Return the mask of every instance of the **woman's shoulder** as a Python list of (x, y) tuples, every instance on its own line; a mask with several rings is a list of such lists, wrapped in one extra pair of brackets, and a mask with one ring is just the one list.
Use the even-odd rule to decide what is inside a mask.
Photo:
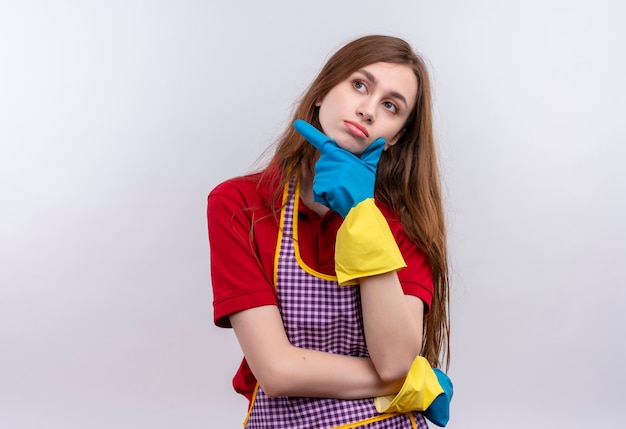
[(228, 196), (242, 194), (246, 194), (251, 192), (258, 186), (261, 173), (253, 174), (235, 177), (226, 180), (220, 183), (211, 190), (209, 196), (222, 195)]
[(257, 203), (261, 200), (266, 200), (272, 198), (279, 183), (279, 177), (273, 169), (267, 169), (260, 172), (236, 177), (228, 179), (220, 183), (211, 190), (209, 194), (209, 199), (213, 199), (222, 197), (243, 203)]

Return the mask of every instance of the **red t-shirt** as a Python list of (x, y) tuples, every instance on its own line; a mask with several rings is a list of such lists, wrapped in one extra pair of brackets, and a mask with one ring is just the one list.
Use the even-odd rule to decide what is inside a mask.
[[(229, 314), (263, 305), (278, 305), (273, 282), (279, 222), (271, 213), (271, 204), (278, 208), (282, 201), (282, 192), (276, 200), (275, 193), (278, 183), (278, 174), (268, 174), (260, 181), (260, 173), (228, 180), (217, 186), (209, 195), (207, 212), (209, 237), (211, 252), (211, 273), (213, 289), (214, 323), (221, 327), (230, 327)], [(334, 254), (336, 233), (343, 220), (340, 215), (332, 211), (320, 216), (300, 201), (298, 205), (298, 247), (302, 261), (314, 270), (334, 277)], [(388, 207), (376, 203), (386, 219), (408, 266), (397, 273), (405, 294), (414, 295), (423, 300), (427, 311), (432, 299), (433, 287), (431, 270), (425, 256), (409, 238), (404, 231), (400, 222)], [(257, 382), (244, 359), (232, 382), (236, 390), (250, 399)]]

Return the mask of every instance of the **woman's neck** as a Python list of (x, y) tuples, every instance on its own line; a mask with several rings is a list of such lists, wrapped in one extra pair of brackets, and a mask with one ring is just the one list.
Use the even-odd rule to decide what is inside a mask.
[(300, 198), (304, 204), (319, 215), (320, 217), (327, 213), (329, 209), (324, 205), (314, 201), (313, 196), (313, 192), (312, 188), (313, 182), (313, 176), (306, 171), (306, 169), (303, 169), (300, 180)]

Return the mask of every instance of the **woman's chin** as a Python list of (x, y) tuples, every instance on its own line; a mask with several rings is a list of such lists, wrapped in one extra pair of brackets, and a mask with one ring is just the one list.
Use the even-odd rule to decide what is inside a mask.
[(366, 146), (355, 141), (341, 141), (337, 140), (337, 145), (341, 148), (355, 155), (360, 157), (360, 156), (366, 148)]

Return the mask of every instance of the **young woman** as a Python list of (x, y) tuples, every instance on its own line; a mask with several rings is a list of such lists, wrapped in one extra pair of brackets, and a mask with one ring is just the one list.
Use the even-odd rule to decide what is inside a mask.
[(432, 125), (430, 83), (424, 62), (404, 40), (386, 36), (367, 36), (349, 43), (334, 54), (305, 93), (294, 114), (295, 125), (285, 131), (268, 166), (258, 173), (232, 179), (217, 186), (208, 197), (208, 218), (215, 325), (234, 329), (245, 357), (233, 381), (234, 389), (251, 400), (245, 424), (246, 428), (396, 428), (427, 427), (424, 416), (439, 425), (446, 425), (452, 389), (449, 379), (436, 368), (449, 361), (448, 278), (445, 227)]

